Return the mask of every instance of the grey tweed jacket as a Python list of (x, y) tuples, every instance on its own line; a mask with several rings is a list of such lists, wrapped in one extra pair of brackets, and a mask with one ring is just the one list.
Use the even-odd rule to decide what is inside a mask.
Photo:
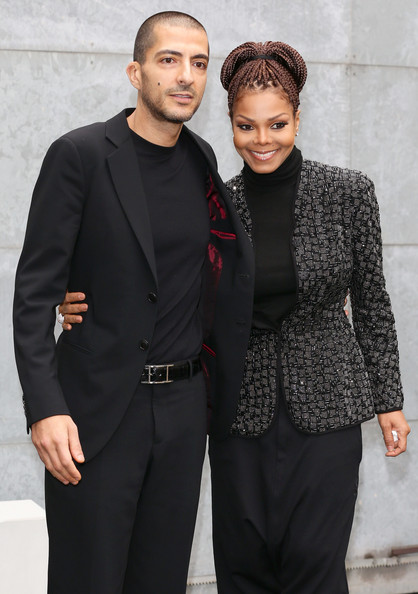
[[(298, 284), (296, 307), (284, 318), (279, 332), (252, 329), (246, 365), (235, 418), (231, 430), (233, 434), (254, 437), (266, 431), (274, 417), (277, 406), (277, 382), (281, 385), (289, 413), (294, 423), (300, 430), (311, 433), (332, 431), (363, 422), (378, 413), (402, 409), (403, 402), (397, 342), (394, 320), (382, 270), (382, 249), (378, 207), (372, 182), (362, 173), (306, 160), (302, 164), (301, 176), (294, 207), (293, 255)], [(243, 177), (241, 173), (226, 183), (250, 240), (252, 236), (252, 221), (245, 197)], [(351, 301), (353, 325), (347, 319), (343, 306), (348, 289)]]

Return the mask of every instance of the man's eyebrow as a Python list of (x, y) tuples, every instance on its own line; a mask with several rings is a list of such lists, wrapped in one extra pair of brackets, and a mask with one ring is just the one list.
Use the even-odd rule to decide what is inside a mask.
[[(162, 55), (170, 55), (178, 57), (182, 57), (184, 55), (180, 52), (175, 50), (167, 49), (162, 49), (164, 50), (159, 50), (155, 55), (155, 57), (158, 57)], [(206, 54), (201, 53), (203, 54), (198, 54), (191, 56), (191, 59), (204, 59), (208, 61), (210, 57)]]
[(193, 56), (192, 55), (192, 59), (202, 59), (209, 60), (209, 56), (206, 54), (197, 54)]

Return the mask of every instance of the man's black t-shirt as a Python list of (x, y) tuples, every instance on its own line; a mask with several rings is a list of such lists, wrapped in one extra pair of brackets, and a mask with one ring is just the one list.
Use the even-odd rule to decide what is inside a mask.
[(208, 206), (205, 189), (207, 174), (207, 164), (194, 143), (183, 131), (174, 147), (164, 147), (150, 143), (133, 132), (132, 134), (147, 202), (153, 238), (158, 280), (158, 293), (156, 305), (158, 309), (157, 320), (147, 363), (160, 364), (183, 360), (199, 355), (202, 344), (202, 326), (198, 310), (202, 281), (203, 267), (210, 235)]

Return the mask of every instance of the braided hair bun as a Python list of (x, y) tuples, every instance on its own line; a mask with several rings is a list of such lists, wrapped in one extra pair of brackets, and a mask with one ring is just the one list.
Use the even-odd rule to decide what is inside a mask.
[(299, 105), (299, 94), (305, 83), (307, 76), (307, 70), (305, 62), (300, 54), (293, 48), (285, 43), (268, 41), (264, 43), (248, 42), (242, 44), (230, 52), (223, 64), (220, 77), (222, 85), (228, 92), (228, 103), (229, 111), (232, 112), (232, 106), (239, 90), (243, 88), (265, 88), (269, 86), (282, 86), (296, 112)]

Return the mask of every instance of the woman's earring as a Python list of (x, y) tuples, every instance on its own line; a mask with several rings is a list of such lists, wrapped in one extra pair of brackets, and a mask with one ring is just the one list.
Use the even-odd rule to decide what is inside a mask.
[(299, 134), (298, 130), (297, 129), (295, 136), (298, 136)]

